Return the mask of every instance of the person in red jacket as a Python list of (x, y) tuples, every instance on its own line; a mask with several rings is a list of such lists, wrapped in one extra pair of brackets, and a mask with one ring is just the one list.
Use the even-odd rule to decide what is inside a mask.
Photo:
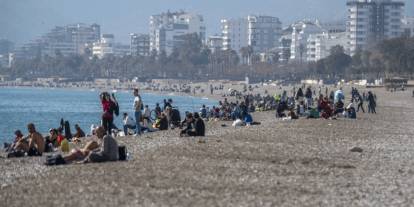
[(110, 94), (106, 92), (104, 92), (100, 94), (100, 97), (103, 111), (102, 118), (102, 125), (108, 135), (111, 135), (111, 131), (113, 123), (113, 112), (112, 105), (114, 104), (111, 99), (110, 96)]

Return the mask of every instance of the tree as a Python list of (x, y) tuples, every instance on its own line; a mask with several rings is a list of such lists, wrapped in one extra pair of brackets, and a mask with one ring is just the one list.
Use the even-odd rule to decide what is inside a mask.
[(325, 61), (325, 65), (327, 72), (333, 76), (344, 76), (345, 74), (345, 69), (349, 67), (352, 62), (352, 58), (348, 55), (344, 53), (344, 50), (342, 46), (337, 45), (331, 48), (331, 54), (327, 57)]

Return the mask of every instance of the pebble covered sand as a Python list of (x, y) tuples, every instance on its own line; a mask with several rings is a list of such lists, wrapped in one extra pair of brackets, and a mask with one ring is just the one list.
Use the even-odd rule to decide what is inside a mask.
[(43, 166), (44, 158), (23, 158), (7, 159), (0, 156), (0, 206), (195, 206), (411, 206), (414, 202), (414, 101), (411, 95), (411, 91), (392, 93), (379, 89), (375, 91), (378, 97), (377, 115), (358, 113), (358, 120), (308, 120), (303, 118), (295, 121), (286, 121), (276, 120), (273, 112), (256, 112), (252, 117), (262, 125), (239, 128), (231, 127), (231, 122), (208, 122), (206, 143), (200, 143), (198, 138), (178, 138), (178, 130), (148, 134), (141, 137), (126, 137), (118, 138), (119, 143), (126, 144), (133, 157), (130, 161), (95, 164), (76, 164), (53, 167)]

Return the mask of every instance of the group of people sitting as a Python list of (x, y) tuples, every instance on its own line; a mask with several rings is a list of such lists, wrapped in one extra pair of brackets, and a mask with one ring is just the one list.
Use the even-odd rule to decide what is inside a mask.
[[(116, 161), (120, 159), (120, 157), (126, 157), (121, 152), (116, 140), (111, 136), (106, 134), (104, 127), (100, 126), (95, 129), (94, 132), (95, 137), (86, 143), (82, 149), (73, 148), (71, 152), (69, 150), (68, 139), (63, 136), (61, 130), (51, 129), (48, 136), (44, 137), (38, 132), (37, 132), (34, 124), (31, 123), (27, 125), (28, 130), (28, 134), (25, 138), (20, 130), (16, 130), (14, 142), (10, 144), (5, 144), (6, 149), (5, 149), (8, 154), (8, 158), (28, 156), (41, 156), (46, 152), (53, 152), (57, 149), (67, 153), (67, 155), (63, 156), (59, 154), (51, 154), (46, 157), (46, 165), (68, 164), (77, 161), (84, 163), (91, 162), (95, 162)], [(78, 131), (71, 140), (73, 142), (81, 137), (86, 137), (82, 130)], [(78, 125), (76, 129), (80, 129)], [(121, 149), (125, 149), (123, 146)]]
[[(309, 86), (304, 94), (301, 87), (299, 88), (295, 96), (291, 97), (286, 97), (286, 91), (284, 91), (282, 96), (276, 96), (281, 98), (277, 100), (276, 117), (281, 118), (298, 119), (299, 117), (316, 118), (323, 118), (327, 119), (332, 118), (343, 117), (352, 119), (356, 119), (357, 113), (361, 109), (364, 113), (364, 100), (368, 100), (368, 106), (369, 112), (375, 113), (376, 101), (376, 96), (369, 90), (367, 97), (365, 94), (360, 95), (357, 89), (352, 88), (351, 93), (352, 98), (349, 103), (345, 106), (345, 95), (341, 88), (328, 94), (327, 91), (325, 96), (320, 93), (318, 99), (313, 99), (314, 94)], [(289, 111), (286, 115), (285, 111)]]

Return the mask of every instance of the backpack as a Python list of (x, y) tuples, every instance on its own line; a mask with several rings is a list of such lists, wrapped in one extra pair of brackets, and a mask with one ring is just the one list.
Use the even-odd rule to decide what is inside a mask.
[(139, 101), (140, 105), (140, 109), (143, 110), (144, 108), (143, 102), (141, 97), (142, 96), (138, 95), (140, 102)]
[(62, 156), (63, 155), (58, 154), (54, 154), (56, 155), (49, 155), (47, 156), (44, 164), (49, 166), (56, 165), (61, 165), (66, 164), (66, 162)]
[(111, 111), (117, 116), (119, 116), (119, 104), (115, 102), (112, 102), (111, 100), (111, 104), (110, 111)]
[(127, 150), (126, 146), (120, 146), (118, 147), (119, 159), (121, 161), (126, 161), (127, 159)]

